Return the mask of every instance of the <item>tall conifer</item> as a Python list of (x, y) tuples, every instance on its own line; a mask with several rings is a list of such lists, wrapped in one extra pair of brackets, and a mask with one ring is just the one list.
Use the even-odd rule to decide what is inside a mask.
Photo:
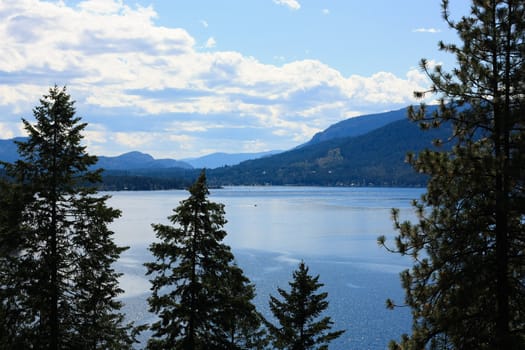
[[(452, 123), (454, 131), (449, 140), (439, 140), (453, 143), (452, 151), (426, 151), (409, 159), (417, 171), (430, 175), (427, 191), (416, 204), (419, 223), (401, 222), (394, 210), (394, 221), (398, 230), (397, 249), (401, 254), (413, 256), (415, 263), (412, 268), (402, 273), (403, 286), (406, 291), (406, 303), (411, 307), (413, 316), (413, 333), (404, 336), (399, 344), (393, 343), (391, 348), (416, 349), (430, 348), (487, 349), (525, 349), (525, 171), (525, 2), (517, 0), (472, 0), (471, 13), (457, 21), (451, 19), (448, 0), (442, 2), (444, 18), (451, 28), (457, 31), (462, 45), (440, 43), (440, 48), (456, 56), (458, 67), (447, 73), (439, 66), (432, 71), (424, 59), (421, 64), (433, 83), (430, 93), (439, 94), (441, 108), (434, 114), (427, 117), (424, 106), (410, 112), (410, 118), (425, 127), (438, 127), (444, 123)], [(425, 92), (418, 92), (417, 96), (423, 97)]]
[(156, 313), (160, 319), (151, 326), (153, 335), (148, 344), (148, 349), (243, 349), (253, 341), (261, 326), (260, 318), (250, 300), (254, 297), (253, 287), (240, 268), (233, 264), (234, 257), (229, 247), (222, 242), (226, 235), (224, 211), (224, 205), (209, 201), (204, 170), (189, 190), (191, 196), (181, 202), (169, 219), (173, 225), (153, 224), (159, 242), (154, 243), (149, 247), (157, 261), (145, 264), (148, 270), (147, 274), (152, 276), (152, 295), (148, 300), (151, 312)]
[(322, 313), (328, 308), (327, 292), (315, 293), (324, 285), (318, 281), (319, 275), (312, 277), (309, 273), (309, 268), (301, 261), (297, 270), (293, 272), (293, 279), (289, 284), (291, 288), (290, 292), (277, 288), (282, 300), (270, 295), (270, 310), (279, 323), (279, 325), (268, 324), (269, 331), (273, 346), (278, 349), (296, 350), (327, 349), (330, 342), (342, 335), (344, 331), (330, 331), (333, 325), (331, 318), (327, 316), (320, 318)]
[(118, 276), (112, 266), (124, 249), (115, 245), (107, 225), (120, 215), (119, 211), (105, 206), (106, 196), (98, 196), (94, 185), (100, 180), (100, 171), (91, 172), (88, 167), (96, 163), (96, 157), (88, 155), (82, 143), (82, 132), (86, 126), (75, 114), (74, 103), (64, 89), (55, 86), (40, 101), (40, 105), (34, 109), (35, 124), (22, 120), (30, 138), (17, 144), (21, 159), (14, 164), (4, 164), (9, 180), (3, 184), (0, 205), (9, 207), (0, 217), (0, 237), (2, 244), (0, 260), (1, 268), (0, 289), (6, 328), (2, 330), (3, 349), (27, 348), (48, 349), (127, 349), (131, 347), (130, 326), (122, 324), (123, 316), (119, 311), (121, 304), (115, 298), (122, 292), (118, 287)]

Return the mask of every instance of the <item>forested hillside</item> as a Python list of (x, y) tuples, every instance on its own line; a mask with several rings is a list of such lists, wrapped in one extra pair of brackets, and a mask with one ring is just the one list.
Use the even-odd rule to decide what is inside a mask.
[[(308, 143), (283, 153), (245, 161), (237, 165), (208, 170), (209, 185), (215, 187), (229, 185), (305, 185), (328, 186), (425, 186), (426, 177), (415, 172), (405, 161), (407, 152), (417, 152), (432, 147), (432, 141), (437, 138), (444, 139), (450, 134), (450, 128), (445, 126), (437, 130), (422, 131), (417, 124), (409, 121), (406, 117), (364, 133), (369, 128), (379, 125), (390, 119), (398, 119), (408, 111), (403, 110), (349, 119), (330, 127), (324, 132), (319, 134)], [(103, 181), (99, 186), (100, 190), (154, 190), (187, 188), (198, 176), (200, 169), (193, 169), (189, 163), (170, 159), (155, 159), (150, 155), (139, 152), (131, 152), (115, 157), (99, 156), (97, 164), (92, 168), (104, 168)], [(12, 140), (3, 140), (4, 152), (0, 153), (0, 160), (15, 161), (16, 155), (10, 154), (17, 151)], [(379, 117), (386, 119), (380, 121)]]
[[(363, 115), (346, 119), (332, 125), (325, 130), (318, 133), (308, 142), (304, 146), (318, 143), (338, 138), (343, 138), (360, 136), (387, 125), (396, 121), (407, 119), (408, 111), (407, 107), (402, 109), (369, 115)], [(429, 106), (428, 111), (430, 112), (434, 110), (435, 106)]]
[(400, 120), (361, 136), (335, 139), (299, 148), (270, 157), (244, 162), (234, 167), (226, 167), (209, 171), (209, 182), (214, 185), (245, 185), (250, 184), (348, 186), (424, 186), (426, 178), (414, 172), (412, 168), (405, 162), (406, 152), (415, 152), (432, 147), (432, 141), (437, 138), (445, 139), (450, 133), (450, 127), (445, 126), (438, 130), (422, 131), (418, 125), (407, 120)]

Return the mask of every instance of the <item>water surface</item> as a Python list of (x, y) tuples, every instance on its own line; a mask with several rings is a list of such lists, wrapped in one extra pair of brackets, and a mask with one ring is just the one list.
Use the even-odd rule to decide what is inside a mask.
[[(337, 329), (347, 329), (346, 333), (332, 345), (330, 349), (386, 349), (389, 341), (410, 329), (410, 317), (407, 309), (391, 311), (385, 309), (385, 300), (392, 297), (402, 303), (403, 298), (398, 273), (411, 265), (409, 260), (387, 252), (376, 244), (379, 234), (392, 238), (395, 234), (390, 216), (391, 208), (399, 208), (403, 218), (414, 218), (410, 203), (424, 193), (421, 189), (374, 188), (265, 187), (229, 187), (210, 191), (210, 200), (225, 204), (228, 235), (225, 242), (231, 246), (239, 265), (256, 285), (257, 293), (256, 306), (269, 318), (268, 295), (277, 295), (276, 287), (287, 288), (292, 272), (303, 259), (313, 274), (319, 274), (321, 282), (325, 284), (323, 291), (328, 291), (330, 305), (327, 314), (331, 316)], [(120, 260), (119, 269), (126, 274), (122, 279), (126, 309), (132, 318), (142, 322), (151, 320), (145, 301), (150, 285), (144, 274), (143, 262), (152, 260), (146, 248), (155, 238), (151, 223), (169, 223), (167, 218), (180, 201), (189, 197), (186, 190), (147, 192), (113, 192), (109, 205), (122, 210), (122, 217), (112, 225), (117, 244), (131, 246)]]

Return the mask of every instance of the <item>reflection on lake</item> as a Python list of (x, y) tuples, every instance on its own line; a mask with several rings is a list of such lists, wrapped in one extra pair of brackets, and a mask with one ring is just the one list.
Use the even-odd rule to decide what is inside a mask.
[[(422, 189), (374, 188), (328, 188), (306, 187), (226, 187), (228, 188), (211, 190), (210, 200), (225, 204), (227, 223), (226, 228), (228, 235), (225, 242), (235, 249), (251, 249), (308, 254), (353, 257), (392, 257), (377, 247), (376, 239), (379, 234), (390, 236), (394, 233), (390, 216), (390, 208), (400, 208), (402, 216), (412, 216), (410, 204), (411, 200), (420, 196)], [(151, 228), (151, 223), (168, 223), (167, 218), (180, 201), (188, 197), (188, 191), (157, 191), (153, 192), (113, 192), (109, 203), (114, 207), (123, 210), (123, 217), (114, 223), (113, 228), (116, 232), (116, 239), (119, 244), (138, 246), (149, 245), (154, 239), (154, 234)]]
[[(210, 191), (210, 200), (225, 204), (228, 236), (225, 241), (230, 245), (241, 268), (257, 287), (257, 307), (268, 316), (268, 294), (276, 295), (277, 286), (287, 289), (291, 274), (303, 258), (313, 274), (321, 274), (320, 280), (329, 294), (330, 305), (328, 313), (334, 320), (336, 329), (347, 329), (346, 333), (332, 345), (330, 349), (386, 349), (389, 340), (410, 329), (409, 310), (388, 311), (385, 307), (385, 300), (390, 297), (402, 302), (403, 298), (398, 273), (409, 266), (410, 261), (389, 253), (377, 246), (376, 237), (383, 234), (390, 238), (395, 235), (390, 217), (391, 208), (399, 208), (402, 218), (413, 219), (411, 201), (420, 197), (424, 189), (372, 188), (266, 187), (229, 187)], [(123, 254), (118, 267), (125, 275), (122, 281), (128, 311), (142, 321), (147, 320), (145, 299), (149, 286), (141, 263), (151, 259), (146, 248), (155, 239), (151, 223), (168, 223), (167, 218), (180, 201), (188, 197), (188, 191), (157, 191), (153, 192), (113, 192), (108, 205), (122, 210), (122, 217), (112, 225), (118, 245), (128, 245), (132, 248)]]

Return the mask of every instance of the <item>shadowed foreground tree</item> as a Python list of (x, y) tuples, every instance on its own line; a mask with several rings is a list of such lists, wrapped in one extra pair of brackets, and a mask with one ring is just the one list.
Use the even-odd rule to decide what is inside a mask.
[(278, 326), (268, 323), (271, 338), (273, 346), (278, 349), (298, 350), (317, 349), (327, 349), (330, 342), (342, 335), (344, 331), (329, 332), (333, 324), (330, 317), (318, 318), (328, 307), (327, 292), (315, 294), (323, 284), (318, 282), (320, 276), (313, 277), (309, 275), (309, 268), (301, 261), (297, 270), (293, 272), (293, 281), (289, 283), (291, 289), (289, 293), (278, 287), (278, 292), (282, 298), (282, 300), (270, 295), (270, 308), (274, 317), (280, 322)]
[[(415, 265), (402, 273), (402, 283), (406, 293), (405, 301), (413, 312), (413, 334), (404, 335), (400, 343), (391, 343), (392, 349), (525, 349), (525, 194), (524, 190), (525, 164), (525, 2), (516, 0), (473, 0), (470, 14), (456, 22), (450, 19), (448, 1), (442, 1), (444, 18), (452, 29), (456, 30), (463, 46), (440, 44), (441, 49), (456, 55), (458, 67), (450, 73), (444, 72), (439, 66), (432, 72), (423, 59), (422, 66), (433, 83), (430, 93), (440, 94), (440, 109), (434, 114), (426, 118), (424, 107), (411, 111), (410, 118), (425, 127), (438, 127), (443, 123), (453, 123), (453, 133), (448, 141), (453, 143), (452, 151), (426, 151), (410, 159), (416, 171), (430, 175), (427, 191), (415, 205), (419, 223), (401, 222), (395, 209), (394, 221), (400, 235), (396, 238), (397, 252), (414, 257)], [(380, 243), (384, 245), (384, 237), (379, 238)]]
[(160, 319), (151, 325), (153, 335), (148, 344), (148, 349), (242, 349), (262, 347), (262, 319), (251, 302), (255, 295), (253, 286), (243, 274), (242, 270), (233, 263), (234, 257), (228, 246), (222, 243), (227, 233), (222, 229), (226, 222), (224, 215), (224, 205), (207, 200), (208, 192), (204, 170), (198, 179), (189, 189), (190, 195), (188, 199), (182, 201), (169, 218), (173, 226), (158, 224), (153, 225), (159, 242), (154, 243), (149, 247), (157, 261), (145, 264), (148, 275), (152, 275), (152, 294), (148, 300), (150, 311), (158, 315)]
[(13, 164), (3, 163), (8, 177), (0, 186), (0, 276), (1, 320), (0, 341), (2, 349), (130, 349), (134, 339), (129, 325), (123, 324), (123, 316), (119, 311), (122, 305), (116, 298), (122, 291), (118, 286), (119, 273), (115, 272), (113, 265), (124, 248), (115, 245), (108, 224), (121, 215), (119, 211), (106, 206), (107, 196), (98, 195), (93, 184), (100, 182), (100, 172), (90, 172), (88, 167), (96, 163), (96, 158), (87, 154), (81, 143), (82, 133), (86, 125), (75, 114), (74, 103), (64, 89), (55, 86), (40, 101), (40, 105), (34, 109), (35, 124), (22, 120), (29, 137), (27, 141), (17, 143), (21, 159)]

